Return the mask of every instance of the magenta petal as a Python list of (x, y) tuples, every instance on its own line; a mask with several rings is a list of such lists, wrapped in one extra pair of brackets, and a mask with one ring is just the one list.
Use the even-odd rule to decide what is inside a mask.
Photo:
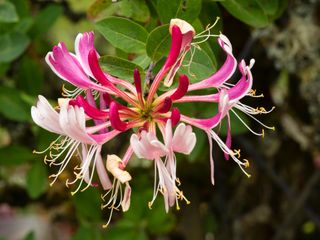
[(137, 94), (141, 94), (142, 90), (141, 83), (141, 77), (138, 69), (134, 69), (134, 80), (135, 86), (137, 93)]
[(119, 116), (118, 108), (116, 103), (115, 102), (111, 102), (110, 105), (110, 118), (111, 126), (115, 129), (119, 130), (120, 131), (126, 131), (127, 129), (127, 123), (122, 121), (121, 120)]
[(164, 65), (165, 70), (166, 69), (169, 69), (176, 61), (179, 55), (181, 50), (182, 40), (182, 34), (180, 28), (177, 26), (173, 26), (172, 29), (172, 38), (170, 50), (169, 54)]
[(77, 87), (85, 89), (91, 88), (100, 91), (105, 91), (105, 88), (102, 87), (91, 81), (83, 69), (77, 58), (71, 53), (67, 49), (63, 43), (59, 43), (58, 45), (54, 47), (52, 52), (48, 52), (45, 58), (46, 61), (54, 73), (62, 79), (68, 82)]
[(79, 95), (76, 99), (79, 105), (79, 106), (83, 107), (86, 114), (90, 117), (94, 119), (106, 119), (108, 117), (108, 113), (100, 110), (95, 107), (90, 105), (83, 97), (84, 96)]
[(236, 69), (237, 65), (237, 61), (233, 55), (231, 45), (228, 39), (223, 35), (221, 35), (218, 40), (219, 44), (223, 50), (224, 50), (227, 55), (227, 57), (224, 63), (220, 69), (218, 71), (208, 78), (197, 83), (190, 85), (189, 90), (193, 90), (202, 89), (208, 87), (219, 87), (233, 75)]
[[(89, 52), (93, 49), (95, 51), (96, 51), (94, 45), (94, 33), (92, 32), (86, 32), (82, 34), (80, 33), (78, 34), (75, 41), (75, 51), (76, 55), (84, 70), (86, 74), (92, 77), (93, 77), (93, 75), (89, 66), (88, 59)], [(98, 55), (97, 51), (96, 54)]]
[(174, 93), (170, 96), (171, 100), (176, 100), (182, 98), (186, 93), (188, 91), (189, 81), (188, 77), (185, 75), (181, 75), (179, 78), (179, 83), (178, 87)]
[(170, 120), (171, 118), (172, 127), (173, 127), (178, 124), (179, 120), (180, 122), (181, 115), (178, 109), (179, 108), (173, 108), (172, 110)]
[(205, 119), (201, 119), (191, 118), (184, 115), (181, 115), (181, 121), (185, 122), (196, 127), (200, 128), (204, 130), (208, 130), (213, 128), (217, 126), (221, 121), (222, 117), (222, 114), (219, 112), (214, 116), (210, 118)]
[(230, 101), (235, 101), (240, 99), (246, 95), (251, 89), (253, 80), (251, 72), (249, 67), (245, 66), (245, 64), (243, 60), (239, 65), (239, 69), (242, 73), (243, 74), (241, 79), (238, 81), (236, 85), (228, 90), (229, 97)]
[(167, 96), (161, 104), (161, 106), (157, 111), (157, 112), (162, 113), (166, 113), (171, 109), (172, 105), (172, 100), (168, 97)]
[(110, 82), (105, 75), (101, 69), (99, 63), (97, 54), (95, 50), (93, 49), (89, 51), (88, 58), (89, 65), (92, 72), (94, 76), (101, 84), (106, 86), (110, 86), (111, 83)]

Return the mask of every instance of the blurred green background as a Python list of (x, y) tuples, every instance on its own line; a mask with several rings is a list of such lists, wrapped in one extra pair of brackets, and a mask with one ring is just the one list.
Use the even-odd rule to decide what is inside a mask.
[[(110, 0), (72, 0), (68, 1), (22, 0), (0, 0), (0, 221), (0, 240), (43, 240), (135, 239), (212, 240), (242, 240), (320, 239), (320, 150), (320, 17), (320, 3), (314, 0), (220, 0), (119, 0), (114, 3)], [(160, 196), (151, 210), (146, 206), (152, 196), (153, 182), (153, 167), (133, 158), (128, 169), (133, 177), (132, 184), (133, 190), (131, 208), (125, 213), (116, 212), (108, 229), (101, 229), (108, 216), (108, 211), (100, 209), (102, 191), (94, 187), (72, 197), (64, 182), (73, 172), (68, 168), (53, 186), (49, 187), (48, 176), (57, 170), (44, 164), (42, 155), (32, 154), (33, 149), (44, 150), (57, 137), (37, 127), (31, 120), (30, 107), (35, 104), (38, 93), (54, 101), (61, 96), (62, 80), (55, 76), (43, 59), (57, 42), (65, 42), (69, 50), (73, 51), (74, 40), (78, 32), (95, 30), (95, 47), (105, 57), (102, 66), (112, 74), (132, 81), (132, 70), (136, 67), (146, 70), (150, 63), (160, 66), (169, 48), (168, 25), (171, 18), (177, 17), (189, 21), (199, 33), (210, 23), (214, 23), (218, 15), (220, 19), (212, 33), (223, 32), (231, 41), (236, 59), (257, 60), (253, 70), (255, 90), (264, 94), (264, 98), (246, 100), (252, 106), (277, 107), (273, 112), (260, 118), (265, 124), (276, 126), (276, 131), (266, 131), (263, 139), (251, 134), (236, 118), (232, 118), (233, 147), (242, 149), (242, 156), (250, 160), (251, 166), (249, 170), (252, 177), (248, 179), (232, 161), (225, 161), (219, 148), (214, 146), (216, 186), (210, 184), (209, 149), (205, 134), (196, 130), (198, 143), (190, 157), (178, 156), (177, 172), (185, 195), (191, 202), (190, 206), (182, 204), (180, 212), (172, 208), (166, 215)], [(209, 76), (225, 61), (213, 37), (195, 52), (194, 61), (190, 68), (182, 67), (181, 72), (191, 71), (195, 77), (190, 80), (195, 81)], [(131, 35), (129, 29), (140, 29), (142, 45), (134, 48), (124, 44), (121, 38), (115, 37), (118, 31)], [(110, 142), (105, 149), (105, 153), (121, 153), (125, 150), (123, 142), (127, 143), (129, 135), (124, 134), (121, 138)], [(207, 116), (210, 109), (196, 104), (183, 106), (183, 111), (199, 116)], [(248, 117), (246, 121), (254, 130), (262, 128)], [(222, 125), (220, 135), (224, 136), (226, 127)], [(168, 38), (160, 44), (159, 40)]]

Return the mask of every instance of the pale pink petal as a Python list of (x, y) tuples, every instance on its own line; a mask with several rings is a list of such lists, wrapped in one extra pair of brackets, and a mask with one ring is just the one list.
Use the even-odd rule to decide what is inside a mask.
[(130, 183), (126, 183), (125, 189), (124, 192), (123, 201), (122, 199), (121, 205), (123, 212), (124, 212), (128, 211), (130, 207), (131, 193), (131, 188), (129, 184)]
[(130, 142), (133, 150), (138, 157), (139, 158), (144, 158), (149, 160), (153, 160), (156, 158), (161, 157), (166, 155), (167, 151), (166, 147), (159, 141), (153, 133), (142, 131), (141, 133), (140, 140), (139, 137), (135, 134), (133, 134), (130, 139)]
[[(231, 131), (231, 127), (230, 116), (228, 113), (227, 118), (228, 124), (227, 129), (228, 127), (227, 132), (226, 145), (229, 149), (231, 146), (232, 140)], [(224, 156), (226, 160), (229, 160), (230, 156), (229, 154), (225, 153), (224, 152)]]
[(180, 123), (176, 129), (174, 133), (174, 135), (172, 141), (173, 150), (176, 152), (187, 154), (187, 155), (191, 153), (196, 143), (196, 136), (194, 132), (192, 132), (192, 127), (188, 125), (187, 127), (184, 123)]
[(110, 180), (108, 175), (100, 153), (99, 152), (96, 161), (96, 168), (99, 179), (102, 186), (104, 190), (107, 190), (112, 188), (112, 184)]
[(47, 99), (40, 95), (39, 94), (38, 99), (37, 106), (32, 106), (31, 111), (31, 115), (34, 122), (41, 127), (51, 132), (59, 134), (60, 134), (64, 133), (59, 124), (59, 114), (55, 111), (47, 100)]

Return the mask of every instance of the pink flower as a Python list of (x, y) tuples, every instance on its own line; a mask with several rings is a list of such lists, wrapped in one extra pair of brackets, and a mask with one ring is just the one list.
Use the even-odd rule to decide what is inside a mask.
[[(151, 207), (159, 191), (163, 194), (165, 202), (165, 208), (167, 212), (171, 206), (173, 206), (176, 201), (177, 208), (179, 208), (178, 199), (183, 199), (189, 202), (183, 195), (182, 191), (179, 190), (175, 183), (179, 180), (176, 177), (176, 158), (174, 152), (182, 153), (187, 155), (191, 153), (196, 143), (196, 137), (192, 130), (192, 128), (182, 123), (178, 125), (173, 136), (172, 135), (172, 126), (170, 118), (166, 123), (165, 128), (161, 126), (164, 142), (159, 141), (154, 132), (141, 131), (140, 137), (134, 133), (131, 137), (130, 142), (134, 152), (139, 158), (143, 158), (149, 160), (154, 160), (155, 164), (155, 186), (153, 200), (149, 203), (149, 207)], [(161, 157), (165, 157), (165, 161), (162, 161)], [(157, 185), (156, 183), (158, 175), (159, 181)]]
[[(256, 97), (252, 89), (253, 79), (251, 71), (255, 60), (252, 60), (248, 66), (243, 59), (238, 63), (232, 52), (232, 46), (227, 37), (221, 34), (217, 36), (219, 45), (226, 55), (225, 61), (219, 70), (207, 78), (191, 84), (187, 75), (180, 75), (178, 86), (165, 92), (157, 92), (160, 85), (170, 86), (181, 65), (182, 60), (188, 51), (198, 43), (192, 43), (193, 38), (211, 38), (210, 30), (212, 26), (196, 36), (193, 27), (188, 23), (179, 19), (173, 19), (170, 23), (171, 45), (169, 54), (164, 64), (153, 80), (150, 88), (143, 90), (139, 71), (135, 69), (132, 83), (112, 76), (102, 70), (99, 64), (99, 55), (94, 46), (94, 36), (92, 32), (78, 35), (75, 42), (75, 54), (69, 52), (63, 43), (59, 43), (45, 58), (51, 68), (59, 77), (75, 86), (74, 90), (65, 90), (64, 94), (70, 98), (59, 99), (59, 107), (54, 109), (43, 96), (39, 96), (37, 106), (32, 107), (31, 112), (34, 122), (41, 127), (60, 136), (45, 150), (50, 152), (45, 158), (46, 162), (59, 167), (58, 173), (52, 175), (55, 181), (59, 175), (67, 166), (72, 156), (77, 153), (79, 157), (79, 165), (75, 169), (75, 177), (73, 181), (67, 180), (67, 186), (81, 181), (73, 193), (96, 184), (92, 183), (95, 169), (98, 175), (101, 186), (109, 192), (102, 198), (107, 202), (103, 206), (111, 209), (109, 224), (113, 210), (121, 206), (123, 211), (127, 211), (130, 205), (131, 188), (129, 184), (132, 176), (125, 170), (134, 152), (138, 158), (143, 158), (154, 162), (155, 170), (155, 181), (153, 197), (149, 204), (150, 208), (159, 192), (163, 195), (166, 211), (175, 204), (179, 208), (178, 200), (187, 200), (177, 186), (176, 168), (177, 164), (175, 153), (190, 154), (196, 144), (196, 137), (191, 128), (196, 127), (204, 131), (208, 137), (210, 150), (211, 180), (214, 185), (214, 164), (212, 154), (213, 141), (220, 147), (227, 159), (231, 158), (247, 176), (251, 176), (244, 169), (249, 166), (248, 160), (241, 160), (239, 152), (231, 149), (231, 134), (230, 113), (235, 114), (244, 125), (256, 135), (263, 135), (252, 130), (238, 115), (235, 110), (239, 110), (256, 120), (265, 128), (274, 129), (265, 125), (255, 118), (256, 114), (269, 113), (263, 108), (256, 109), (241, 103), (242, 98), (247, 96)], [(126, 131), (133, 131), (127, 150), (122, 158), (112, 154), (107, 157), (106, 164), (101, 154), (101, 149), (109, 140)], [(180, 113), (179, 108), (180, 104), (189, 102), (211, 102), (218, 105), (218, 112), (213, 112), (210, 118), (202, 119)], [(228, 132), (226, 142), (221, 139), (215, 131), (226, 116), (228, 123)], [(236, 84), (227, 83), (238, 67), (241, 76)], [(194, 90), (212, 89), (214, 93), (201, 95), (194, 94)], [(163, 142), (156, 136), (159, 131), (162, 135)], [(107, 172), (113, 176), (112, 184)], [(84, 180), (88, 185), (81, 187)], [(171, 128), (175, 128), (174, 134)]]

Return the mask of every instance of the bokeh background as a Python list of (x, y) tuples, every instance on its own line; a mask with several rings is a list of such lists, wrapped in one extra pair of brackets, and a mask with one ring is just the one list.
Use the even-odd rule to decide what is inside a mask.
[[(263, 240), (320, 239), (320, 150), (320, 3), (315, 0), (223, 0), (219, 1), (209, 0), (119, 0), (114, 3), (110, 0), (72, 0), (68, 1), (2, 0), (0, 4), (0, 217), (0, 240), (44, 240), (141, 239), (206, 240)], [(31, 120), (30, 109), (40, 94), (52, 100), (53, 105), (61, 94), (62, 80), (53, 74), (44, 61), (45, 54), (58, 42), (63, 41), (72, 51), (76, 33), (94, 30), (96, 38), (95, 44), (101, 55), (117, 56), (123, 60), (132, 61), (145, 70), (153, 60), (149, 58), (151, 49), (140, 52), (131, 52), (116, 43), (116, 39), (99, 28), (99, 23), (114, 16), (123, 17), (141, 25), (149, 32), (175, 17), (186, 19), (199, 31), (220, 16), (220, 20), (213, 30), (214, 34), (221, 31), (231, 39), (236, 59), (257, 60), (253, 69), (254, 87), (258, 94), (263, 93), (265, 98), (247, 99), (250, 105), (269, 109), (275, 106), (275, 111), (258, 119), (269, 125), (275, 127), (276, 131), (266, 131), (264, 138), (252, 135), (235, 117), (232, 121), (233, 147), (241, 149), (242, 156), (250, 160), (251, 165), (249, 171), (252, 177), (248, 179), (232, 161), (225, 161), (219, 147), (214, 147), (216, 186), (210, 184), (209, 149), (205, 135), (197, 131), (198, 145), (190, 157), (179, 156), (177, 172), (182, 184), (182, 189), (191, 202), (190, 206), (181, 203), (181, 210), (172, 209), (167, 215), (164, 211), (163, 200), (159, 197), (151, 211), (146, 204), (151, 199), (153, 184), (153, 168), (144, 162), (133, 158), (128, 169), (134, 177), (132, 184), (134, 189), (130, 211), (124, 214), (116, 212), (108, 229), (102, 229), (102, 225), (107, 221), (108, 211), (100, 209), (102, 191), (98, 188), (93, 188), (72, 197), (64, 182), (72, 173), (72, 168), (67, 170), (51, 188), (47, 177), (57, 170), (44, 164), (42, 155), (33, 154), (33, 149), (44, 150), (56, 136), (38, 128)], [(224, 62), (214, 37), (202, 46), (205, 57), (199, 53), (196, 57), (203, 66), (191, 66), (192, 72), (199, 78), (211, 74)], [(124, 135), (111, 143), (104, 149), (105, 153), (122, 153), (130, 135)], [(199, 116), (205, 116), (210, 108), (196, 105), (188, 105), (185, 110)], [(107, 63), (105, 68), (113, 74), (126, 77), (127, 72), (120, 72)], [(261, 131), (261, 126), (247, 117), (246, 121), (254, 130)], [(159, 62), (167, 49), (167, 44), (159, 56)], [(220, 135), (224, 136), (226, 128), (222, 125)]]

